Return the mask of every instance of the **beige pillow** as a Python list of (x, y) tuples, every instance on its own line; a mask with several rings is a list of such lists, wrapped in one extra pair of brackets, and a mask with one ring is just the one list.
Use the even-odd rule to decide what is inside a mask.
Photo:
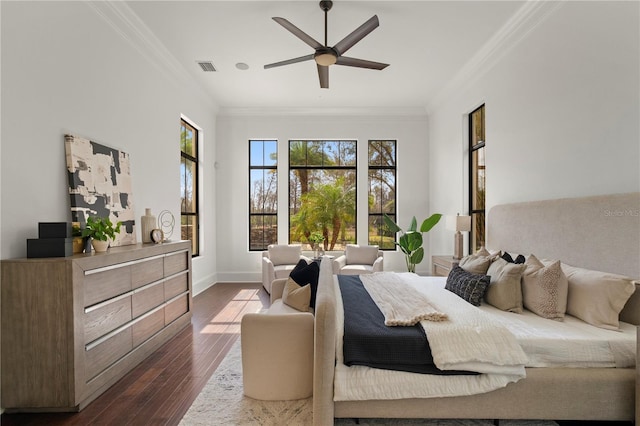
[(311, 287), (309, 284), (302, 286), (298, 285), (292, 278), (288, 278), (283, 291), (282, 299), (283, 303), (299, 311), (305, 312), (309, 311), (311, 292)]
[(525, 308), (542, 317), (560, 321), (564, 319), (567, 304), (568, 284), (567, 278), (563, 272), (559, 260), (546, 266), (532, 254), (527, 259), (525, 263), (526, 267), (522, 279), (522, 286), (523, 304)]
[(588, 323), (601, 328), (619, 330), (619, 315), (624, 306), (635, 290), (635, 285), (631, 279), (621, 275), (585, 269), (562, 264), (562, 268), (568, 279), (568, 288), (567, 313), (579, 318)]
[(494, 261), (488, 268), (487, 273), (490, 277), (490, 283), (485, 294), (485, 301), (499, 309), (516, 313), (523, 313), (523, 304), (521, 284), (521, 278), (526, 266), (525, 264), (518, 264), (510, 263), (501, 258)]
[(486, 275), (493, 258), (485, 256), (476, 254), (477, 255), (469, 255), (462, 258), (459, 263), (459, 266), (466, 271), (473, 274), (479, 274)]

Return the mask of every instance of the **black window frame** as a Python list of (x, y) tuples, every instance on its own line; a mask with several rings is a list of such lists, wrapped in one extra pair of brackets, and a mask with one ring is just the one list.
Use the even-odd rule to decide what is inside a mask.
[[(374, 213), (368, 205), (367, 230), (368, 245), (378, 245), (381, 250), (392, 251), (396, 251), (396, 246), (394, 242), (389, 248), (383, 245), (371, 240), (371, 232), (372, 220), (380, 222), (378, 228), (382, 234), (377, 237), (382, 241), (382, 237), (389, 236), (395, 242), (397, 238), (397, 235), (386, 230), (383, 217), (385, 213), (396, 223), (397, 211), (397, 151), (398, 145), (396, 139), (370, 139), (368, 143), (367, 163), (368, 167), (367, 173), (368, 187), (369, 192), (371, 189), (371, 170), (383, 170), (387, 171), (392, 170), (394, 175), (394, 186), (393, 191), (394, 195), (393, 206), (393, 213), (385, 212), (381, 206), (381, 211)], [(371, 149), (374, 142), (390, 142), (394, 144), (393, 153), (393, 166), (385, 165), (372, 165), (370, 161), (371, 157)]]
[[(358, 187), (357, 183), (358, 179), (358, 172), (357, 168), (358, 156), (358, 144), (356, 139), (337, 139), (289, 139), (287, 154), (288, 156), (288, 201), (287, 218), (289, 229), (287, 240), (289, 244), (292, 244), (291, 220), (293, 209), (292, 202), (292, 193), (291, 174), (293, 170), (354, 170), (354, 187), (355, 191), (354, 196), (354, 231), (355, 239), (354, 243), (357, 243), (358, 236), (357, 227), (357, 214), (358, 208), (357, 197)], [(327, 165), (323, 164), (317, 165), (291, 165), (291, 154), (292, 144), (300, 142), (311, 143), (340, 143), (344, 142), (353, 143), (354, 153), (354, 165)], [(326, 156), (323, 154), (323, 163)], [(301, 242), (305, 248), (305, 242)]]
[[(468, 168), (469, 174), (469, 213), (471, 217), (471, 230), (469, 236), (469, 246), (468, 250), (469, 254), (473, 254), (477, 248), (483, 247), (486, 242), (486, 148), (486, 119), (485, 104), (482, 105), (470, 112), (468, 117), (469, 159), (469, 164)], [(481, 148), (485, 160), (485, 164), (481, 165), (484, 172), (484, 188), (485, 192), (482, 196), (482, 208), (474, 208), (478, 196), (477, 187), (474, 183), (474, 152), (480, 152)], [(475, 138), (474, 135), (475, 130), (474, 117), (477, 114), (481, 114), (482, 130), (483, 140), (474, 143)], [(479, 247), (475, 243), (478, 238), (477, 228), (482, 227), (482, 242)]]
[[(180, 160), (182, 165), (185, 160), (192, 162), (194, 165), (192, 192), (194, 193), (194, 211), (186, 211), (185, 194), (181, 193), (181, 211), (180, 215), (181, 237), (182, 238), (183, 217), (195, 218), (194, 230), (195, 240), (192, 239), (192, 257), (197, 257), (200, 253), (200, 236), (199, 191), (199, 153), (200, 131), (197, 126), (185, 119), (181, 117), (181, 136), (182, 134), (182, 127), (186, 127), (193, 132), (193, 150), (195, 155), (185, 152), (182, 148), (182, 136), (180, 149), (181, 155)], [(187, 186), (185, 181), (185, 188)]]
[[(251, 160), (252, 152), (251, 147), (253, 142), (271, 142), (275, 143), (276, 151), (276, 158), (278, 153), (278, 143), (277, 139), (249, 139), (248, 143), (249, 165), (248, 171), (249, 175), (249, 185), (248, 210), (249, 214), (248, 233), (248, 248), (250, 252), (263, 251), (267, 249), (269, 244), (278, 244), (278, 205), (277, 201), (278, 193), (278, 164), (277, 159), (273, 165), (259, 165), (253, 165)], [(251, 204), (252, 202), (252, 181), (251, 174), (253, 170), (273, 170), (275, 173), (275, 185), (276, 207), (274, 212), (252, 212)], [(264, 226), (265, 223), (263, 219), (262, 245), (252, 241), (252, 219), (257, 217), (272, 217), (272, 223), (275, 223), (275, 239), (271, 239), (267, 238)], [(263, 151), (264, 153), (264, 144)]]

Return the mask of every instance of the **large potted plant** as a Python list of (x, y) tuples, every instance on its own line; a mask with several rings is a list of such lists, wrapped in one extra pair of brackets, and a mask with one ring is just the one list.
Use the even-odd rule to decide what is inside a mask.
[(114, 239), (116, 234), (120, 232), (121, 222), (118, 222), (114, 225), (108, 217), (88, 217), (87, 220), (86, 225), (82, 232), (82, 236), (86, 238), (91, 238), (91, 242), (93, 247), (96, 252), (105, 252), (109, 246), (109, 239)]
[(436, 213), (423, 221), (418, 231), (417, 226), (417, 221), (415, 215), (406, 231), (402, 230), (390, 217), (385, 214), (384, 219), (386, 225), (392, 233), (401, 232), (401, 236), (395, 244), (401, 249), (404, 254), (408, 271), (415, 273), (415, 267), (424, 259), (423, 238), (422, 234), (431, 230), (440, 220), (443, 215)]

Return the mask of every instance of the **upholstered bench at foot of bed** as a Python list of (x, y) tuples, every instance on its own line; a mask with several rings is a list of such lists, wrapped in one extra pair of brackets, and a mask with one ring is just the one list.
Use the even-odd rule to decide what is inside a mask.
[(273, 281), (271, 297), (272, 303), (268, 311), (261, 313), (244, 315), (241, 322), (242, 361), (244, 394), (249, 397), (261, 400), (291, 400), (307, 398), (312, 395), (313, 381), (314, 317), (312, 313), (298, 311), (282, 303), (281, 298), (286, 278)]

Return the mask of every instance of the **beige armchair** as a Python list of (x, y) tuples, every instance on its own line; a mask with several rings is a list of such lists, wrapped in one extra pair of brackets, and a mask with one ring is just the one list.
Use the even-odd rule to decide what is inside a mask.
[(244, 314), (241, 323), (242, 367), (244, 394), (249, 397), (260, 400), (290, 400), (307, 398), (313, 395), (314, 318), (313, 314), (309, 312), (300, 312), (282, 303), (281, 297), (287, 279), (276, 279), (273, 283), (271, 295), (272, 305), (266, 313)]
[(287, 278), (298, 262), (303, 258), (307, 263), (311, 263), (311, 259), (302, 255), (301, 245), (269, 245), (267, 251), (263, 251), (262, 264), (262, 278), (263, 286), (268, 293), (271, 293), (271, 287), (273, 280), (281, 278)]
[(338, 257), (333, 260), (333, 273), (345, 275), (357, 275), (383, 271), (383, 252), (376, 246), (363, 246), (347, 244), (344, 254)]

